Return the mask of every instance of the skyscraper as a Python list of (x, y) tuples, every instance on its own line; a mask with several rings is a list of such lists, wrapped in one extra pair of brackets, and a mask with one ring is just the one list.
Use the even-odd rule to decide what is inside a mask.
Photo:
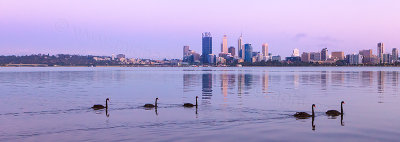
[(253, 56), (252, 55), (253, 53), (251, 44), (245, 44), (244, 47), (244, 52), (245, 50), (244, 54), (245, 52), (244, 58), (245, 62), (251, 63), (252, 62), (252, 58)]
[(185, 57), (189, 55), (189, 46), (184, 46), (183, 49), (183, 57)]
[(300, 56), (299, 51), (296, 47), (293, 51), (292, 56), (293, 57), (299, 57)]
[(310, 58), (310, 53), (304, 52), (303, 52), (301, 56), (301, 61), (304, 62), (310, 62), (311, 61)]
[(232, 45), (228, 50), (228, 54), (229, 52), (234, 58), (235, 54), (235, 49)]
[(393, 48), (392, 51), (392, 60), (395, 62), (399, 60), (398, 48), (397, 50), (397, 48)]
[(321, 51), (321, 60), (324, 61), (328, 60), (328, 52), (327, 48), (323, 48)]
[(344, 52), (340, 51), (336, 51), (338, 52), (332, 52), (332, 58), (338, 60), (344, 60)]
[(244, 47), (242, 45), (242, 35), (241, 35), (238, 40), (238, 54), (239, 58), (244, 58)]
[(383, 61), (384, 48), (384, 44), (382, 43), (378, 43), (377, 46), (377, 54), (379, 61), (379, 63), (382, 63)]
[(227, 37), (228, 36), (224, 35), (222, 44), (221, 45), (221, 52), (224, 53), (228, 53), (227, 39)]
[(262, 56), (266, 57), (267, 55), (268, 57), (268, 45), (269, 44), (266, 43), (262, 44)]
[(206, 32), (202, 34), (202, 55), (203, 63), (209, 63), (208, 60), (207, 61), (209, 55), (212, 54), (212, 39), (211, 34), (210, 32)]

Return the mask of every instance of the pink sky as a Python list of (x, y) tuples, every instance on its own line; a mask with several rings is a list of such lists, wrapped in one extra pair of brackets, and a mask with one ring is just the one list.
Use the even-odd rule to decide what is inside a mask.
[(228, 36), (228, 46), (236, 46), (238, 36), (243, 33), (245, 43), (251, 43), (255, 51), (261, 51), (261, 43), (269, 43), (271, 53), (288, 57), (294, 48), (298, 48), (300, 52), (319, 51), (325, 46), (330, 51), (343, 51), (347, 53), (354, 53), (362, 49), (373, 49), (376, 53), (376, 43), (384, 41), (387, 53), (393, 48), (400, 48), (400, 1), (396, 0), (306, 0), (197, 0), (122, 0), (118, 1), (90, 0), (83, 1), (73, 0), (18, 0), (0, 0), (0, 55), (19, 54), (17, 55), (44, 53), (56, 54), (60, 53), (106, 55), (124, 53), (129, 57), (152, 58), (182, 58), (182, 45), (188, 45), (197, 52), (201, 52), (201, 32), (212, 32), (214, 53), (218, 54), (224, 33)]

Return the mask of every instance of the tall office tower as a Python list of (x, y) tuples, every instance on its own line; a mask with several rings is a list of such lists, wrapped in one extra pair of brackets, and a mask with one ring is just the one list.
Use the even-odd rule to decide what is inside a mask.
[(299, 50), (296, 48), (293, 50), (292, 57), (299, 57), (300, 55), (299, 54)]
[(211, 53), (212, 55), (212, 37), (210, 32), (206, 32), (202, 34), (202, 55), (203, 63), (209, 63), (208, 61), (208, 57)]
[(398, 48), (397, 50), (397, 48), (393, 48), (392, 51), (392, 59), (394, 62), (399, 60)]
[(304, 62), (310, 62), (311, 61), (310, 58), (310, 53), (304, 52), (303, 52), (301, 56), (301, 61)]
[(370, 50), (360, 50), (359, 53), (361, 55), (368, 58), (372, 57), (372, 49), (368, 49)]
[(189, 46), (183, 46), (183, 57), (185, 57), (189, 55)]
[(222, 44), (221, 45), (221, 53), (228, 53), (227, 39), (227, 37), (228, 36), (224, 35)]
[(332, 58), (335, 59), (340, 60), (344, 60), (344, 52), (340, 51), (336, 51), (338, 52), (332, 52)]
[(253, 53), (251, 44), (245, 44), (244, 46), (245, 50), (244, 48), (245, 53), (244, 58), (245, 62), (251, 63), (252, 61)]
[(238, 54), (239, 58), (245, 59), (244, 58), (244, 49), (243, 51), (244, 47), (241, 45), (243, 44), (242, 41), (242, 35), (241, 35), (238, 40)]
[(323, 48), (321, 51), (321, 60), (324, 61), (328, 60), (328, 52), (327, 48)]
[(268, 45), (269, 44), (266, 43), (262, 44), (262, 56), (266, 57), (267, 55), (268, 57)]
[(380, 63), (384, 62), (383, 61), (384, 48), (384, 44), (382, 43), (378, 43), (377, 46), (377, 55)]
[(228, 50), (228, 54), (229, 52), (234, 58), (235, 54), (235, 49), (232, 45)]

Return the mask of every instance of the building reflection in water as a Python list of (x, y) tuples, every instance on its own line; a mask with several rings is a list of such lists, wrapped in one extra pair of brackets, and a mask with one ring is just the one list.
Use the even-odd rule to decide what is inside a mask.
[(298, 73), (294, 73), (293, 80), (294, 89), (298, 89), (299, 85), (299, 74)]
[(378, 89), (378, 93), (383, 93), (384, 91), (384, 83), (385, 71), (378, 71), (377, 74), (377, 81)]
[(362, 71), (361, 74), (362, 78), (361, 82), (362, 80), (362, 84), (365, 88), (365, 86), (372, 86), (373, 82), (373, 72), (371, 71)]
[(249, 74), (245, 74), (244, 77), (245, 92), (245, 93), (250, 92), (248, 91), (252, 89), (252, 88), (251, 84), (252, 86), (253, 76), (254, 75)]
[(397, 89), (398, 83), (398, 76), (399, 76), (397, 71), (392, 71), (391, 76), (392, 74), (392, 86)]
[(183, 77), (183, 92), (186, 92), (195, 91), (193, 87), (198, 86), (200, 79), (201, 75), (197, 74), (184, 74)]
[(264, 94), (267, 94), (268, 92), (268, 87), (269, 83), (268, 85), (269, 79), (269, 72), (267, 71), (265, 71), (262, 76), (262, 90)]
[(332, 84), (340, 85), (344, 83), (344, 73), (346, 72), (340, 71), (333, 71), (332, 73), (331, 71), (331, 76)]
[(212, 74), (210, 73), (204, 73), (206, 74), (202, 74), (202, 98), (205, 99), (211, 99), (213, 89), (212, 91)]
[(224, 73), (220, 75), (221, 87), (221, 91), (224, 97), (227, 97), (228, 91), (228, 75), (225, 73)]
[(321, 84), (322, 90), (326, 90), (327, 88), (327, 71), (322, 71), (321, 74), (320, 78), (321, 80)]
[(238, 74), (238, 89), (237, 93), (238, 91), (238, 96), (241, 96), (243, 93), (244, 79), (244, 74)]

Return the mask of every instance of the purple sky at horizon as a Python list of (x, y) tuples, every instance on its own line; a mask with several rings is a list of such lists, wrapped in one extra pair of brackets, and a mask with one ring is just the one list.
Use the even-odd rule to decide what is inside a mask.
[(0, 0), (0, 55), (20, 55), (44, 53), (56, 54), (61, 53), (90, 55), (107, 55), (123, 53), (128, 57), (137, 58), (152, 58), (156, 59), (169, 58), (181, 58), (183, 45), (189, 45), (192, 50), (201, 53), (201, 33), (206, 32), (211, 32), (213, 39), (213, 54), (219, 54), (223, 35), (228, 35), (228, 46), (237, 47), (237, 40), (242, 32), (244, 43), (252, 43), (254, 51), (261, 51), (261, 43), (268, 43), (270, 53), (283, 56), (289, 56), (294, 48), (298, 48), (302, 52), (319, 51), (325, 47), (330, 51), (343, 51), (347, 54), (355, 53), (363, 49), (372, 49), (376, 55), (376, 43), (385, 42), (385, 52), (390, 52), (392, 48), (400, 48), (400, 17), (400, 0), (337, 0), (333, 1), (325, 0), (196, 0), (122, 0), (118, 1), (90, 0), (83, 1), (75, 0), (18, 0)]

